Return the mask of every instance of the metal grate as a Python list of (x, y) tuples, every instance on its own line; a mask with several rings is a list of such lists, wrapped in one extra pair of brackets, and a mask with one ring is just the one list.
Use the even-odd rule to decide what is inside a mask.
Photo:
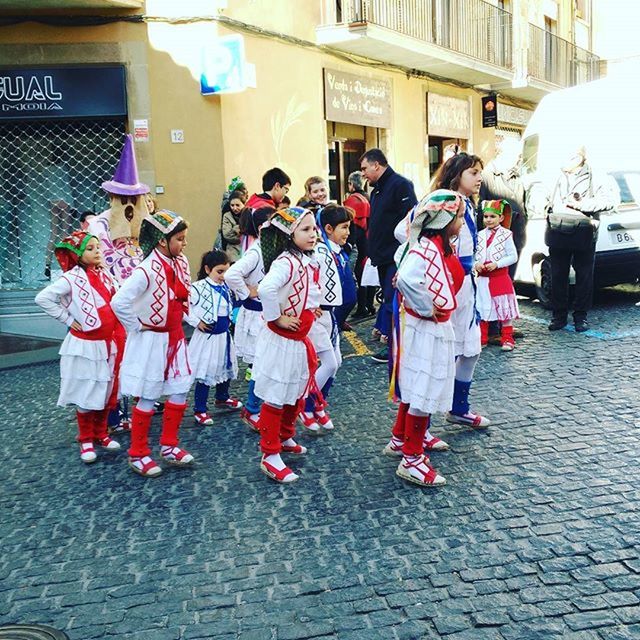
[(84, 211), (90, 210), (99, 213), (107, 208), (108, 200), (100, 185), (112, 176), (118, 161), (125, 133), (125, 122), (120, 120), (94, 121), (24, 122), (0, 125), (0, 290), (39, 289), (49, 281), (49, 266), (54, 270), (58, 267), (53, 254), (53, 246), (60, 238), (79, 227), (78, 217)]

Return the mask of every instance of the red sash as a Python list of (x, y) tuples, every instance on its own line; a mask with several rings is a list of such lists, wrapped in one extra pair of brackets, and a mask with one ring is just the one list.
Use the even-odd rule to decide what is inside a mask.
[(489, 272), (483, 272), (480, 277), (489, 277), (489, 291), (492, 298), (503, 295), (508, 295), (514, 293), (512, 282), (507, 267), (502, 267)]
[[(271, 331), (284, 338), (303, 342), (306, 350), (307, 362), (309, 373), (309, 378), (302, 397), (313, 394), (317, 398), (323, 398), (322, 394), (318, 388), (315, 379), (315, 375), (317, 368), (317, 355), (313, 344), (309, 338), (308, 334), (315, 319), (314, 313), (308, 309), (304, 309), (299, 318), (301, 322), (300, 328), (296, 331), (281, 328), (273, 321), (268, 322), (267, 325)], [(322, 406), (327, 406), (325, 402)]]
[[(146, 330), (161, 333), (168, 333), (169, 340), (167, 354), (167, 360), (164, 375), (164, 380), (167, 380), (171, 369), (176, 363), (179, 349), (185, 338), (182, 322), (185, 306), (188, 302), (188, 292), (184, 284), (178, 279), (174, 270), (170, 264), (163, 260), (162, 262), (167, 280), (169, 289), (174, 293), (175, 297), (169, 301), (167, 313), (167, 321), (165, 327), (156, 327), (144, 325)], [(179, 376), (180, 372), (176, 370), (176, 375)], [(192, 373), (189, 369), (188, 374)]]

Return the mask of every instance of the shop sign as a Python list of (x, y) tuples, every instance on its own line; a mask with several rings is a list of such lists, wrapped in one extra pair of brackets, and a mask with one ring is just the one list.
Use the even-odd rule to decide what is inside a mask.
[(208, 46), (207, 50), (203, 55), (203, 66), (200, 81), (202, 95), (233, 93), (242, 92), (250, 85), (247, 77), (247, 65), (245, 57), (244, 37), (238, 34), (231, 34), (219, 38)]
[(329, 121), (346, 123), (379, 128), (391, 128), (391, 113), (392, 85), (390, 81), (376, 78), (369, 78), (330, 69), (324, 69), (324, 84), (325, 118)]
[(491, 94), (491, 95), (482, 97), (482, 127), (487, 128), (496, 127), (498, 122), (497, 111), (497, 105), (498, 103), (496, 94)]
[(497, 113), (499, 122), (511, 124), (523, 127), (526, 127), (532, 115), (532, 111), (500, 103), (498, 103)]
[(85, 118), (107, 116), (126, 116), (127, 110), (125, 80), (125, 71), (123, 66), (85, 66), (75, 67), (16, 69), (0, 70), (0, 120), (35, 119)]
[(429, 92), (427, 98), (428, 122), (428, 135), (449, 138), (459, 138), (466, 139), (470, 138), (470, 108), (469, 101), (465, 99), (461, 99)]

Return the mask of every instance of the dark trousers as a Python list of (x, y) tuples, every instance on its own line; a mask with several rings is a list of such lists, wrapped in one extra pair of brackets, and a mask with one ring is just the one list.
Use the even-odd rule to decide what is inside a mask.
[(584, 249), (549, 248), (549, 256), (551, 264), (552, 285), (551, 298), (554, 319), (565, 320), (568, 314), (569, 274), (571, 264), (575, 272), (574, 321), (584, 320), (592, 303), (593, 287), (593, 278), (595, 251), (595, 244), (591, 243)]
[(379, 309), (377, 319), (375, 325), (382, 335), (390, 336), (393, 308), (393, 302), (394, 290), (392, 282), (397, 270), (395, 263), (380, 265), (377, 268), (381, 287), (383, 292), (383, 302)]

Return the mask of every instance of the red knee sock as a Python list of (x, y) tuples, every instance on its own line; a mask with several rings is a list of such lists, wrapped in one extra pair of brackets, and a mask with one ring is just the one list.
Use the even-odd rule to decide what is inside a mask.
[(481, 345), (485, 346), (486, 345), (488, 344), (488, 340), (489, 324), (487, 321), (481, 321), (480, 323), (481, 337)]
[(95, 440), (102, 440), (108, 436), (108, 429), (107, 422), (109, 411), (109, 407), (101, 410), (92, 411), (93, 419), (93, 434)]
[(404, 443), (402, 449), (403, 455), (408, 456), (423, 455), (423, 442), (429, 420), (429, 416), (417, 416), (407, 413), (405, 425)]
[(505, 326), (503, 325), (501, 329), (501, 343), (504, 344), (506, 343), (515, 344), (515, 341), (513, 335), (514, 330), (512, 325), (510, 326)]
[(180, 405), (167, 401), (164, 407), (162, 429), (160, 440), (160, 445), (174, 447), (178, 445), (178, 433), (183, 416), (187, 406), (186, 403)]
[(303, 405), (299, 402), (293, 405), (284, 405), (282, 412), (280, 427), (280, 440), (284, 442), (289, 439), (295, 437), (296, 429), (295, 425), (297, 417)]
[(404, 440), (405, 430), (405, 422), (407, 413), (409, 408), (409, 404), (401, 402), (398, 407), (397, 415), (392, 429), (392, 433), (393, 437), (400, 440)]
[(261, 436), (260, 445), (261, 451), (267, 455), (278, 454), (281, 450), (280, 432), (283, 414), (283, 408), (278, 408), (271, 406), (264, 402), (261, 407), (258, 423)]
[(92, 443), (94, 438), (93, 411), (85, 412), (81, 412), (77, 411), (76, 413), (78, 426), (78, 434), (77, 441), (81, 443)]
[(128, 452), (130, 457), (140, 457), (149, 456), (151, 452), (148, 443), (148, 435), (154, 411), (144, 411), (135, 407), (132, 412), (131, 429), (131, 445)]

